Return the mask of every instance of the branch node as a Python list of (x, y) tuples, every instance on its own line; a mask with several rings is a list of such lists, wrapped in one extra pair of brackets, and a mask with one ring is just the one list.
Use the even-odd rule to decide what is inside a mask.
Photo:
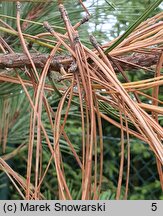
[(43, 24), (44, 28), (49, 32), (51, 33), (55, 31), (53, 29), (46, 20), (45, 22), (44, 20)]
[(100, 46), (96, 39), (93, 35), (90, 35), (89, 37), (90, 41), (96, 50), (97, 48), (98, 50), (99, 45)]
[(67, 9), (65, 9), (63, 4), (61, 4), (59, 5), (59, 9), (61, 16), (61, 17), (64, 21), (64, 18), (66, 20), (67, 19), (68, 21), (68, 14), (66, 10)]
[(69, 73), (73, 73), (77, 71), (77, 65), (75, 61), (73, 61), (70, 66), (68, 70)]
[(16, 3), (16, 7), (17, 11), (20, 11), (21, 7), (21, 4), (18, 0)]
[(80, 43), (79, 42), (79, 35), (77, 31), (73, 34), (73, 38), (74, 44)]
[(87, 16), (84, 16), (80, 22), (81, 24), (85, 24), (84, 23), (89, 21), (90, 15), (85, 15)]

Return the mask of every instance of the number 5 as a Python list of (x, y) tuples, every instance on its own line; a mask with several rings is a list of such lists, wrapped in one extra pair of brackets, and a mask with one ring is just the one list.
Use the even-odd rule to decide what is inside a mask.
[(152, 211), (156, 211), (157, 209), (157, 203), (152, 203), (151, 208)]

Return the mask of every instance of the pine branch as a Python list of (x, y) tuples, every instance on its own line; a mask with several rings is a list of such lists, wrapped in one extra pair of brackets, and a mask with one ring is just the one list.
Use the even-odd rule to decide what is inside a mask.
[[(32, 67), (27, 55), (26, 55), (22, 53), (14, 53), (16, 54), (11, 54), (3, 55), (5, 54), (0, 54), (0, 67), (1, 69), (8, 68), (23, 68), (25, 65), (27, 68), (31, 68)], [(50, 69), (57, 71), (60, 71), (60, 65), (63, 65), (65, 69), (71, 64), (72, 60), (73, 59), (69, 56), (65, 56), (61, 55), (63, 56), (55, 56), (51, 62), (50, 67)], [(32, 53), (31, 52), (31, 57), (34, 63), (37, 68), (43, 68), (49, 56), (48, 54)]]
[[(130, 69), (137, 68), (149, 67), (153, 65), (156, 65), (159, 58), (159, 54), (148, 54), (136, 53), (136, 54), (128, 56), (118, 57), (111, 57), (115, 60), (126, 70)], [(28, 69), (32, 67), (30, 62), (28, 58), (25, 54), (21, 53), (17, 53), (13, 54), (9, 54), (3, 55), (5, 54), (0, 54), (0, 67), (1, 69), (10, 68), (23, 68), (25, 65)], [(72, 63), (73, 59), (71, 56), (66, 56), (60, 55), (62, 56), (55, 56), (51, 62), (50, 67), (50, 69), (56, 71), (60, 72), (60, 66), (62, 65), (66, 71), (68, 69)], [(31, 56), (33, 61), (37, 68), (43, 68), (49, 56), (48, 54), (31, 53)], [(113, 63), (113, 68), (117, 71), (116, 65), (115, 67)]]

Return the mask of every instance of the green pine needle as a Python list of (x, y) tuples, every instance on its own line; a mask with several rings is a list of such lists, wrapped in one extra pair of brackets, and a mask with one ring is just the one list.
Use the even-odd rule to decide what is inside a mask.
[(155, 2), (147, 8), (141, 16), (130, 26), (129, 27), (123, 35), (114, 43), (108, 48), (105, 50), (105, 54), (108, 54), (110, 52), (116, 47), (127, 37), (132, 33), (134, 29), (138, 27), (140, 23), (141, 23), (145, 20), (146, 20), (149, 15), (155, 8), (159, 6), (159, 5), (162, 1), (163, 0), (158, 0)]

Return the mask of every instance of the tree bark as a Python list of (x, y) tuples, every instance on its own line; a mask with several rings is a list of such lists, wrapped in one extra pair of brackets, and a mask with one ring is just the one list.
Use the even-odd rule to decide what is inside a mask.
[[(136, 54), (129, 56), (117, 57), (113, 57), (114, 60), (118, 61), (121, 66), (125, 70), (131, 69), (139, 67), (149, 67), (153, 65), (157, 64), (159, 58), (159, 54), (146, 54), (136, 53)], [(21, 53), (16, 53), (14, 54), (0, 54), (0, 67), (1, 69), (8, 68), (23, 68), (25, 65), (28, 69), (32, 67), (30, 62), (28, 58), (25, 54)], [(65, 56), (61, 55), (62, 56), (55, 56), (52, 60), (50, 65), (50, 69), (56, 71), (60, 72), (60, 65), (62, 65), (66, 71), (69, 68), (73, 60), (74, 59), (70, 56), (66, 55)], [(43, 68), (46, 62), (49, 57), (49, 55), (47, 54), (31, 53), (31, 56), (33, 61), (37, 68)], [(117, 70), (116, 66), (112, 63), (115, 70)]]
[[(1, 69), (8, 68), (23, 68), (25, 65), (27, 68), (31, 68), (32, 67), (31, 63), (26, 55), (22, 53), (17, 53), (13, 54), (9, 54), (3, 55), (5, 54), (0, 54), (0, 67)], [(61, 70), (60, 69), (60, 67), (61, 63), (63, 65), (65, 69), (71, 64), (72, 60), (73, 59), (69, 56), (65, 56), (61, 55), (63, 56), (55, 56), (52, 60), (50, 65), (50, 69), (57, 71)], [(43, 68), (49, 56), (48, 54), (32, 53), (31, 52), (31, 57), (34, 63), (37, 68)]]

